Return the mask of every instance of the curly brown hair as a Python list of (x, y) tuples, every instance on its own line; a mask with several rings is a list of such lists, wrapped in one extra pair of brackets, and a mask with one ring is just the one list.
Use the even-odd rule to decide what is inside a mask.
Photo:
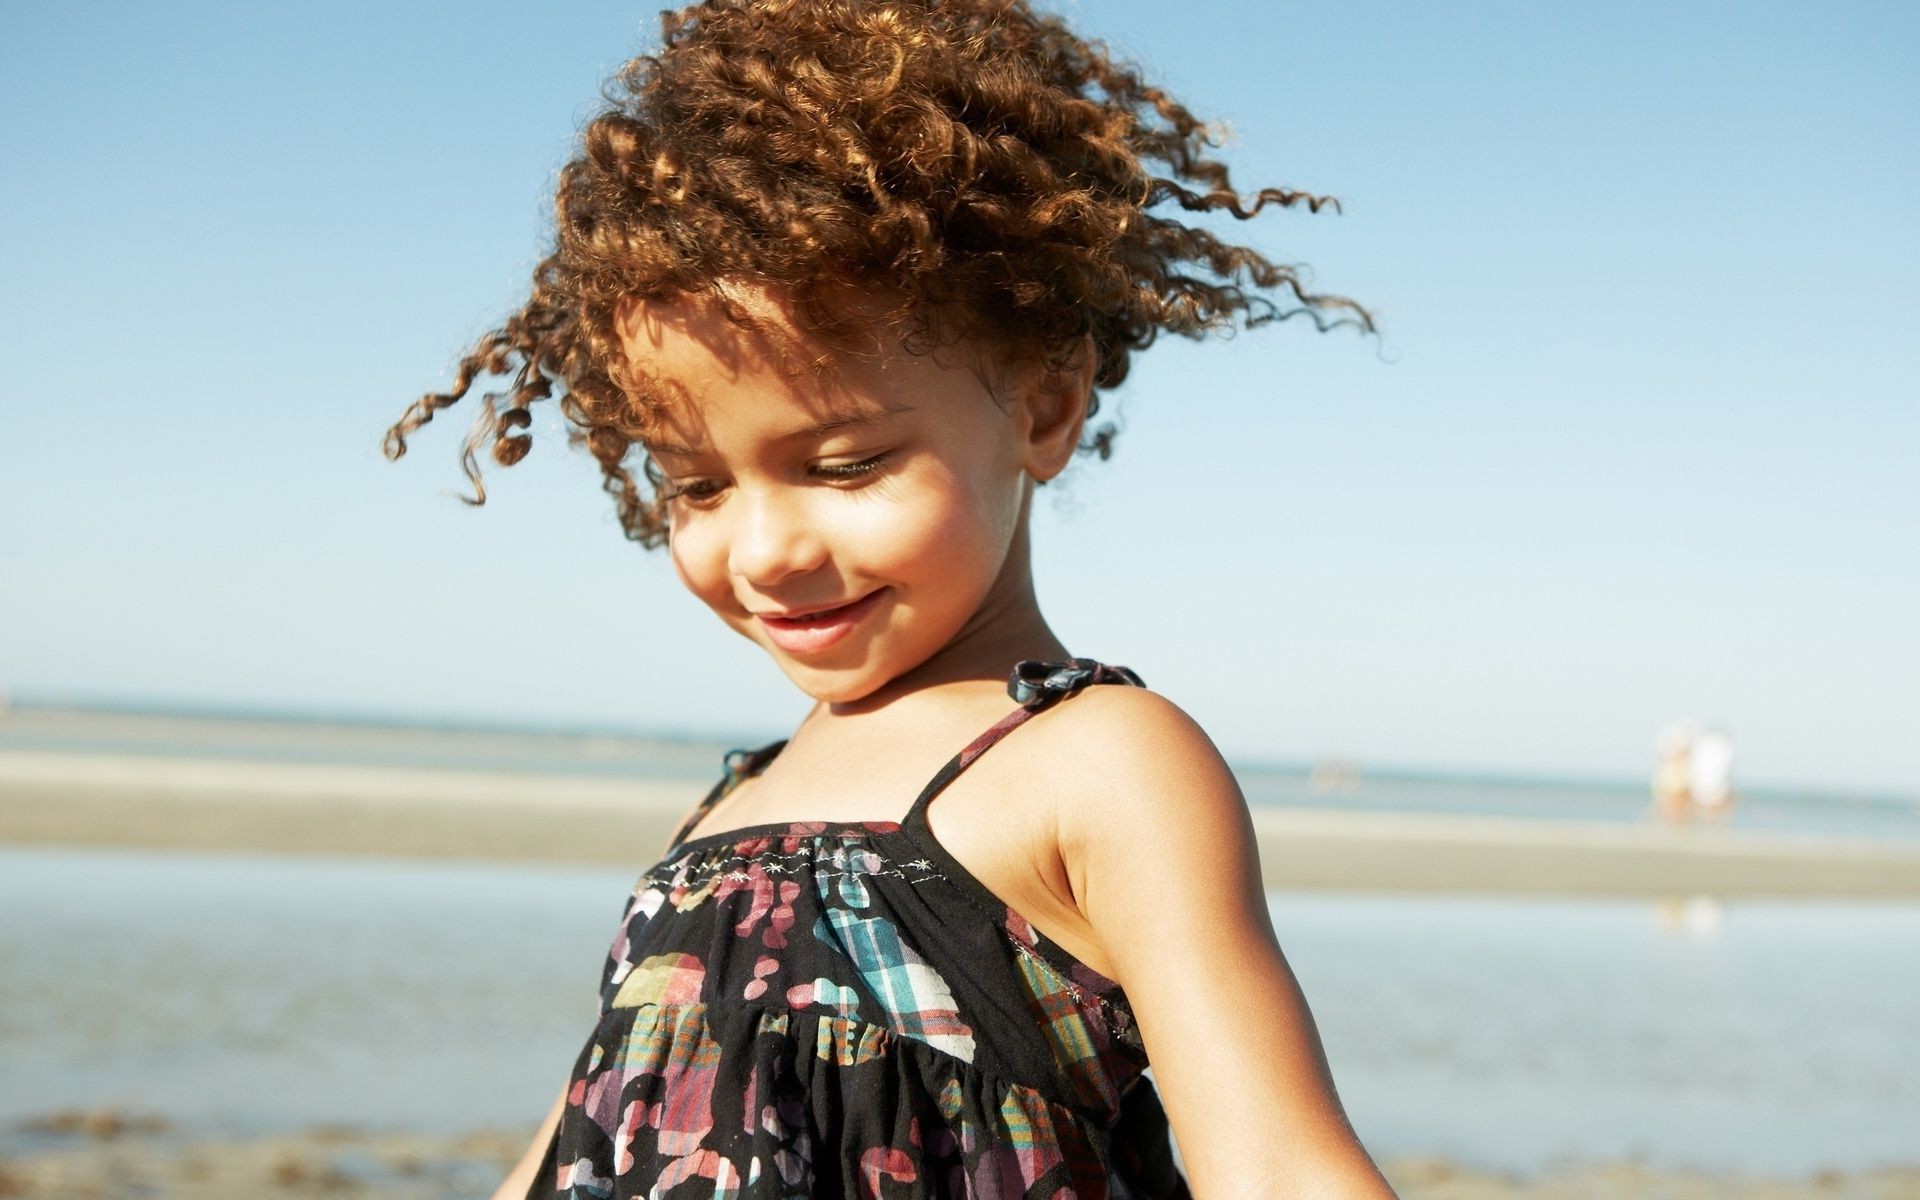
[[(513, 376), (508, 392), (486, 394), (461, 458), (478, 505), (486, 500), (474, 452), (491, 436), (494, 461), (510, 467), (530, 450), (531, 403), (556, 393), (572, 445), (585, 444), (600, 466), (627, 537), (651, 548), (665, 541), (667, 520), (650, 457), (644, 494), (624, 463), (663, 410), (625, 358), (615, 316), (624, 301), (709, 297), (740, 322), (725, 282), (737, 278), (785, 290), (803, 327), (831, 338), (876, 320), (901, 324), (937, 345), (966, 338), (1036, 350), (1061, 367), (1091, 346), (1095, 389), (1112, 389), (1127, 377), (1131, 355), (1164, 331), (1191, 337), (1305, 315), (1323, 330), (1342, 323), (1373, 331), (1369, 312), (1348, 298), (1310, 293), (1297, 269), (1153, 210), (1162, 205), (1247, 219), (1269, 206), (1339, 207), (1333, 198), (1268, 187), (1243, 200), (1209, 149), (1220, 135), (1124, 61), (1023, 0), (707, 0), (664, 15), (660, 52), (632, 59), (615, 75), (558, 179), (554, 247), (535, 269), (528, 301), (461, 358), (451, 390), (423, 395), (385, 435), (385, 456), (400, 459), (409, 435), (466, 394), (480, 374)], [(1080, 447), (1106, 458), (1115, 431), (1107, 424)], [(863, 296), (857, 319), (836, 297)], [(872, 298), (888, 297), (887, 316), (876, 318)]]

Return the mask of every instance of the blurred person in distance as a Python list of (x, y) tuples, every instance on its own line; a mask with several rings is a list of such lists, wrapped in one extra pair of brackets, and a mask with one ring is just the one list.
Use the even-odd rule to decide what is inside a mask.
[(1672, 723), (1660, 731), (1655, 740), (1656, 762), (1652, 778), (1653, 815), (1666, 824), (1689, 824), (1694, 814), (1692, 751), (1698, 731), (1693, 722), (1682, 721)]
[(1706, 821), (1723, 823), (1729, 819), (1737, 798), (1731, 780), (1732, 745), (1730, 735), (1722, 729), (1710, 728), (1694, 737), (1689, 758), (1688, 788), (1693, 806), (1699, 817)]

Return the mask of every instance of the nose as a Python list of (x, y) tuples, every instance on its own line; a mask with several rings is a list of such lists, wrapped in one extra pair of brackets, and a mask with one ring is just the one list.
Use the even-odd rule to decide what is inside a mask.
[(768, 587), (796, 574), (802, 574), (822, 566), (827, 557), (825, 540), (809, 517), (807, 506), (785, 489), (759, 489), (750, 491), (743, 488), (734, 509), (736, 524), (729, 539), (728, 562), (730, 572), (755, 587)]

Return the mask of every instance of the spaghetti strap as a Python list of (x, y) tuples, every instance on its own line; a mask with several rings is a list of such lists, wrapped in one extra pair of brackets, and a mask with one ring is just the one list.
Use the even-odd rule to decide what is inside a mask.
[(1077, 659), (1019, 662), (1007, 686), (1019, 707), (967, 744), (919, 794), (908, 820), (765, 822), (695, 838), (691, 829), (731, 789), (764, 769), (785, 743), (726, 753), (726, 774), (675, 837), (676, 850), (647, 871), (631, 894), (601, 971), (601, 1011), (569, 1077), (568, 1096), (528, 1198), (562, 1200), (581, 1194), (635, 1196), (709, 1181), (736, 1197), (852, 1195), (862, 1179), (901, 1182), (900, 1194), (1191, 1200), (1152, 1079), (1143, 1036), (1124, 988), (1038, 928), (954, 858), (923, 823), (929, 798), (1014, 727), (1091, 683), (1144, 684), (1128, 669)]
[[(1100, 973), (1035, 928), (1029, 919), (995, 892), (947, 848), (928, 821), (929, 804), (955, 777), (1016, 727), (1090, 684), (1102, 683), (1146, 686), (1139, 675), (1127, 668), (1083, 658), (1063, 660), (1024, 660), (1016, 664), (1008, 683), (1008, 694), (1021, 705), (988, 728), (948, 761), (926, 785), (899, 824), (899, 834), (917, 849), (922, 864), (941, 875), (950, 887), (1018, 945), (1022, 956), (1048, 963), (1072, 996), (1087, 998), (1118, 1026), (1131, 1025), (1131, 1011), (1114, 1012), (1126, 1004), (1120, 983)], [(1185, 1194), (1146, 1192), (1142, 1195)]]
[(784, 738), (757, 748), (730, 748), (722, 757), (724, 774), (680, 825), (670, 843), (667, 852), (669, 856), (680, 847), (687, 835), (716, 803), (743, 780), (757, 773), (784, 747), (788, 739)]
[[(1145, 686), (1140, 677), (1127, 667), (1106, 664), (1090, 658), (1077, 657), (1064, 660), (1020, 660), (1008, 679), (1007, 692), (1019, 705), (955, 754), (920, 792), (900, 824), (924, 824), (924, 810), (934, 796), (971, 763), (1018, 725), (1089, 684), (1115, 683)], [(733, 748), (723, 755), (724, 774), (678, 828), (666, 852), (669, 858), (681, 848), (687, 837), (711, 808), (743, 781), (758, 773), (784, 748), (789, 739), (784, 738), (756, 748)]]
[(1102, 663), (1092, 658), (1077, 657), (1064, 660), (1020, 660), (1010, 675), (1007, 687), (1009, 695), (1020, 705), (976, 737), (945, 764), (918, 794), (902, 823), (925, 825), (924, 811), (933, 798), (974, 761), (1023, 722), (1089, 684), (1110, 683), (1146, 686), (1138, 674), (1127, 667)]

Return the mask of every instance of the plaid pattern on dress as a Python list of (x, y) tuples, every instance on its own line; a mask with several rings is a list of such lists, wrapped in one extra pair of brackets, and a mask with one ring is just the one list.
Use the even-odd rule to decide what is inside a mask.
[(951, 855), (925, 822), (927, 805), (968, 765), (1027, 720), (1091, 684), (1143, 685), (1132, 671), (1086, 659), (1017, 663), (1007, 690), (1019, 706), (954, 754), (899, 820), (771, 822), (688, 838), (712, 806), (771, 762), (785, 742), (728, 753), (723, 777), (684, 822), (665, 859), (642, 875), (627, 902), (601, 974), (600, 1015), (576, 1060), (562, 1116), (531, 1196), (573, 1200), (689, 1196), (752, 1200), (830, 1196), (876, 1200), (940, 1195), (988, 1200), (1183, 1200), (1188, 1196), (1146, 1068), (1146, 1056), (1122, 988), (1043, 936)]
[(1032, 954), (1017, 954), (1020, 976), (1026, 988), (1029, 1007), (1053, 1051), (1057, 1065), (1083, 1103), (1105, 1109), (1116, 1105), (1119, 1085), (1114, 1074), (1114, 1064), (1105, 1059), (1090, 1024), (1085, 1006), (1073, 987), (1058, 972), (1038, 961)]
[(884, 1012), (891, 1028), (906, 1036), (916, 1038), (966, 1061), (971, 1059), (974, 1041), (972, 1029), (960, 1018), (947, 982), (902, 940), (897, 927), (882, 916), (861, 917), (839, 908), (828, 908), (824, 915), (833, 935), (832, 940), (853, 963)]

